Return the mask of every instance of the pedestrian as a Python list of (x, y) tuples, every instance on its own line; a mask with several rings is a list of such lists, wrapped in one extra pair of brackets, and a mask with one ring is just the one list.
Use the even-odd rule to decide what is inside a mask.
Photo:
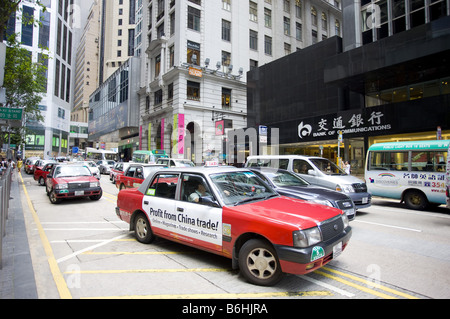
[(23, 161), (22, 161), (21, 157), (19, 157), (17, 163), (17, 169), (20, 174), (21, 169), (23, 165)]
[(351, 166), (348, 161), (345, 161), (345, 171), (349, 176), (351, 173)]

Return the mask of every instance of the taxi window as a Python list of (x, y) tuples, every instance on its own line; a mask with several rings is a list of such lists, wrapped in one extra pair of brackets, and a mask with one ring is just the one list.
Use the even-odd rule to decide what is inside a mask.
[(143, 172), (143, 168), (141, 167), (137, 167), (134, 175), (135, 178), (143, 179), (144, 177)]
[(153, 180), (148, 189), (146, 193), (148, 195), (158, 197), (171, 199), (175, 199), (176, 188), (178, 183), (179, 175), (177, 174), (158, 174)]
[(297, 159), (293, 161), (293, 171), (296, 173), (304, 174), (308, 174), (308, 170), (313, 169), (313, 167), (305, 160), (299, 159)]
[(204, 197), (209, 197), (214, 201), (214, 197), (206, 181), (203, 177), (199, 175), (189, 174), (184, 174), (182, 179), (181, 190), (181, 200), (195, 203), (204, 204), (201, 199)]
[(129, 168), (126, 173), (126, 176), (130, 177), (134, 177), (134, 172), (135, 174), (136, 167), (132, 167), (134, 166), (130, 167)]

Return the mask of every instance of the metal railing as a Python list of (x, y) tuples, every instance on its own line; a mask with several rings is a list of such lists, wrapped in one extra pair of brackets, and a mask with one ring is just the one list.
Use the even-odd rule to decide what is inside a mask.
[(11, 185), (13, 170), (13, 168), (8, 168), (5, 170), (3, 170), (0, 176), (0, 269), (2, 269), (2, 255), (3, 239), (6, 235), (6, 222), (8, 218), (9, 201), (10, 197)]

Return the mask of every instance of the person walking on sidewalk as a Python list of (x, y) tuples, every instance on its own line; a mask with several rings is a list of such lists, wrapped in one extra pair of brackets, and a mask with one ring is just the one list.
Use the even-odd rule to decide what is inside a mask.
[(21, 169), (23, 165), (23, 162), (21, 158), (19, 157), (17, 161), (17, 169), (20, 174)]

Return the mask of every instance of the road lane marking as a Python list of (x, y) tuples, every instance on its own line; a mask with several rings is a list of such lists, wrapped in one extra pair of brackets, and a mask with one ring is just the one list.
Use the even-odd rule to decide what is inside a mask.
[(188, 272), (233, 272), (233, 269), (217, 268), (181, 268), (177, 269), (121, 269), (113, 270), (115, 269), (109, 270), (81, 270), (67, 271), (63, 274), (108, 274), (141, 273), (165, 273)]
[(422, 230), (409, 228), (397, 226), (384, 224), (372, 222), (357, 220), (359, 219), (355, 219), (355, 220), (351, 222), (356, 222), (369, 224), (386, 227), (399, 229), (416, 232), (422, 232)]
[(50, 244), (43, 228), (41, 224), (38, 216), (34, 208), (30, 198), (26, 187), (21, 174), (19, 174), (22, 184), (24, 191), (25, 196), (30, 210), (38, 231), (42, 243), (44, 248), (53, 278), (54, 280), (61, 299), (72, 299), (72, 296), (69, 290), (66, 282), (59, 268)]
[(388, 299), (396, 299), (398, 298), (379, 292), (374, 290), (354, 283), (336, 276), (331, 275), (320, 270), (317, 270), (313, 273), (321, 275), (327, 278), (332, 279), (339, 282), (367, 293), (381, 298)]
[(286, 297), (312, 297), (329, 296), (333, 296), (332, 292), (326, 291), (299, 291), (295, 292), (273, 292), (251, 293), (227, 293), (205, 294), (174, 294), (152, 295), (136, 295), (114, 296), (88, 297), (83, 297), (80, 299), (237, 299), (248, 298), (252, 299), (263, 298)]
[(353, 280), (361, 282), (373, 287), (405, 298), (410, 299), (420, 299), (420, 298), (395, 290), (388, 287), (384, 286), (381, 285), (365, 279), (342, 272), (327, 267), (323, 267), (320, 269), (333, 273), (349, 278)]
[(149, 251), (129, 252), (124, 252), (126, 251), (118, 252), (101, 252), (87, 251), (82, 254), (84, 255), (162, 255), (183, 254), (196, 254), (197, 252), (184, 252), (164, 251)]
[[(62, 243), (66, 244), (71, 243), (98, 243), (106, 241), (111, 239), (106, 239), (88, 240), (76, 240), (68, 239), (66, 240), (54, 240), (50, 242), (53, 243)], [(136, 241), (137, 240), (133, 238), (129, 238), (127, 239), (121, 239), (113, 240), (116, 242)]]
[(356, 295), (352, 293), (334, 286), (329, 284), (310, 277), (306, 275), (301, 275), (303, 276), (299, 276), (299, 278), (303, 279), (312, 283), (320, 286), (338, 293), (344, 296), (351, 298), (355, 296)]
[(67, 260), (72, 258), (87, 251), (90, 251), (96, 248), (103, 246), (112, 242), (118, 239), (121, 239), (127, 236), (128, 236), (128, 234), (124, 234), (102, 242), (95, 245), (90, 246), (78, 251), (76, 251), (73, 253), (64, 257), (58, 259), (56, 263), (60, 263)]

